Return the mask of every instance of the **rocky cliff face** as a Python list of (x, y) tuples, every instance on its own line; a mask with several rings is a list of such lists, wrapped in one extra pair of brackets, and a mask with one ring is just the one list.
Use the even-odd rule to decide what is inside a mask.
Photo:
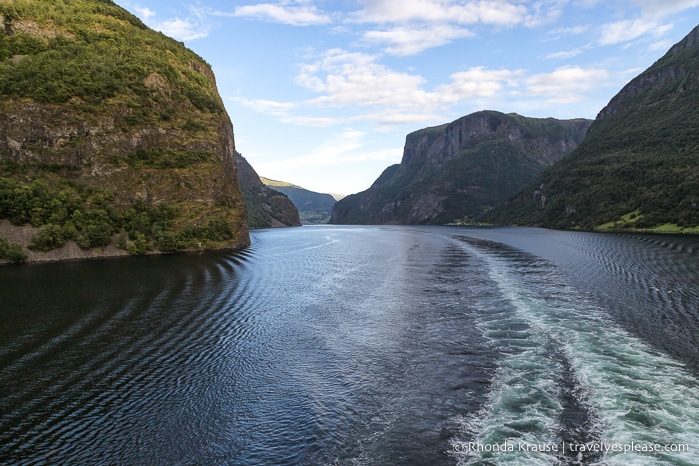
[(298, 210), (291, 200), (284, 194), (265, 185), (253, 168), (242, 155), (236, 152), (236, 162), (238, 170), (238, 177), (242, 191), (246, 200), (248, 215), (248, 223), (251, 228), (271, 228), (301, 226)]
[(627, 84), (599, 113), (582, 145), (568, 157), (542, 174), (500, 208), (488, 214), (486, 219), (493, 222), (538, 225), (561, 228), (608, 229), (634, 228), (639, 229), (657, 228), (677, 231), (699, 226), (699, 200), (697, 180), (699, 176), (699, 158), (696, 151), (699, 146), (699, 133), (695, 130), (699, 116), (699, 25), (654, 64)]
[[(550, 163), (555, 162), (574, 149), (584, 137), (590, 122), (580, 119), (577, 124), (569, 125), (569, 132), (553, 136), (547, 132), (540, 133), (525, 123), (528, 119), (515, 115), (505, 115), (494, 112), (479, 112), (461, 118), (450, 124), (438, 127), (428, 131), (418, 131), (407, 136), (402, 164), (409, 164), (414, 161), (421, 163), (425, 161), (430, 165), (437, 165), (459, 157), (461, 149), (477, 144), (484, 139), (495, 135), (525, 153), (532, 154), (533, 158)], [(555, 125), (563, 124), (552, 119), (548, 121), (551, 130)], [(546, 119), (537, 121), (545, 132)]]
[(365, 224), (400, 223), (404, 224), (445, 223), (466, 219), (472, 220), (513, 193), (532, 178), (576, 148), (583, 138), (590, 124), (590, 120), (531, 119), (514, 114), (506, 115), (498, 112), (484, 111), (466, 116), (449, 124), (421, 130), (407, 135), (402, 164), (389, 167), (367, 191), (348, 197), (336, 203), (330, 223), (352, 223)]
[[(31, 224), (35, 228), (51, 232), (52, 241), (34, 243), (34, 255), (76, 241), (85, 250), (117, 243), (124, 250), (136, 253), (200, 248), (243, 247), (249, 244), (245, 203), (237, 181), (233, 127), (217, 92), (214, 75), (206, 62), (179, 43), (147, 28), (136, 18), (110, 1), (43, 2), (34, 0), (17, 0), (0, 2), (0, 216), (15, 225)], [(13, 200), (11, 192), (28, 192), (26, 199)], [(87, 232), (100, 229), (100, 235)], [(50, 209), (60, 213), (51, 217)]]
[[(634, 97), (641, 95), (655, 88), (661, 87), (664, 83), (677, 83), (687, 78), (692, 71), (683, 60), (673, 61), (671, 59), (689, 50), (696, 49), (699, 41), (699, 28), (695, 28), (683, 40), (671, 47), (664, 57), (647, 70), (628, 83), (598, 114), (597, 121), (609, 117), (631, 105)], [(685, 87), (681, 85), (675, 89), (677, 93), (683, 93)]]

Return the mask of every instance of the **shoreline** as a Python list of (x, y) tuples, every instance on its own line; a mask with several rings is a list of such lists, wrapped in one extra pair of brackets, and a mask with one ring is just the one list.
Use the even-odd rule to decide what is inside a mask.
[[(8, 259), (0, 259), (0, 266), (9, 265), (17, 265), (35, 263), (42, 263), (90, 259), (113, 258), (131, 256), (136, 256), (123, 249), (116, 247), (113, 241), (104, 248), (83, 249), (74, 240), (69, 240), (62, 246), (47, 252), (33, 251), (27, 248), (32, 235), (40, 229), (30, 225), (14, 226), (6, 219), (1, 219), (0, 224), (0, 237), (5, 238), (8, 242), (19, 244), (27, 256), (26, 261), (12, 261)], [(250, 245), (238, 244), (227, 246), (208, 248), (186, 249), (175, 251), (149, 251), (142, 255), (158, 255), (223, 250), (242, 251)]]

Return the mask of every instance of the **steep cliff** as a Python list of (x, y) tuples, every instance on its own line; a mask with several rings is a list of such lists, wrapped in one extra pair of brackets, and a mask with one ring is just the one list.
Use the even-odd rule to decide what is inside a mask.
[(64, 254), (51, 253), (55, 258), (72, 257), (70, 245), (76, 243), (84, 250), (98, 250), (95, 254), (134, 253), (204, 248), (238, 248), (249, 244), (244, 200), (238, 186), (234, 156), (233, 127), (218, 94), (213, 73), (205, 61), (178, 42), (149, 29), (139, 20), (109, 0), (78, 0), (50, 2), (35, 0), (7, 0), (0, 2), (0, 219), (7, 219), (2, 230), (10, 235), (13, 225), (34, 228), (33, 239), (18, 241), (29, 248), (30, 259), (41, 259), (53, 249), (64, 248)]
[(678, 231), (699, 226), (699, 91), (699, 25), (654, 64), (627, 84), (598, 115), (582, 145), (568, 157), (545, 172), (500, 208), (488, 214), (487, 220), (499, 223), (533, 224), (561, 228), (608, 229), (634, 228)]
[(273, 180), (262, 177), (261, 179), (264, 184), (286, 195), (294, 204), (298, 210), (300, 219), (303, 224), (327, 224), (330, 218), (333, 207), (336, 202), (335, 198), (329, 194), (315, 192), (287, 182)]
[(470, 221), (501, 202), (537, 175), (577, 147), (584, 137), (591, 121), (582, 119), (562, 121), (553, 119), (537, 119), (490, 111), (482, 111), (461, 118), (449, 124), (420, 130), (407, 136), (401, 164), (388, 167), (367, 191), (344, 198), (335, 205), (330, 222), (344, 224), (441, 224), (461, 220)]
[(291, 200), (284, 194), (274, 189), (267, 187), (253, 168), (242, 155), (236, 152), (236, 161), (240, 186), (247, 204), (248, 220), (250, 228), (271, 228), (300, 226), (299, 212)]

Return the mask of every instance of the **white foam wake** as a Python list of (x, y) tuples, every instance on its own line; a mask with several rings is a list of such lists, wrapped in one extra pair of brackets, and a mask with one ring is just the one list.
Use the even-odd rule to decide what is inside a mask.
[[(683, 365), (660, 353), (616, 325), (607, 315), (572, 287), (552, 278), (550, 269), (545, 277), (523, 273), (516, 262), (476, 248), (469, 249), (483, 260), (505, 303), (500, 309), (484, 309), (478, 324), (494, 346), (504, 350), (486, 409), (464, 423), (469, 437), (479, 444), (490, 445), (524, 442), (545, 445), (561, 444), (555, 433), (560, 427), (560, 395), (556, 381), (566, 367), (551, 356), (558, 352), (563, 354), (573, 372), (565, 376), (573, 378), (585, 395), (582, 399), (600, 422), (600, 448), (609, 450), (600, 454), (598, 464), (623, 465), (699, 464), (699, 393), (699, 383)], [(462, 452), (459, 464), (473, 464), (485, 461), (512, 464), (555, 464), (558, 458), (554, 452), (532, 454), (515, 448), (514, 452)], [(646, 451), (652, 448), (665, 451)]]

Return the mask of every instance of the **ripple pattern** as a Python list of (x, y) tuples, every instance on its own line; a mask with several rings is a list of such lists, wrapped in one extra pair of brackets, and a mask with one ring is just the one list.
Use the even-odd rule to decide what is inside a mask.
[[(252, 232), (253, 246), (243, 251), (124, 258), (0, 268), (0, 464), (300, 465), (615, 464), (682, 465), (699, 464), (699, 260), (699, 238), (596, 234), (508, 228), (488, 229), (433, 227), (351, 227), (325, 226)], [(656, 442), (692, 445), (689, 451), (660, 453), (541, 451), (467, 451), (470, 444), (584, 445)]]

